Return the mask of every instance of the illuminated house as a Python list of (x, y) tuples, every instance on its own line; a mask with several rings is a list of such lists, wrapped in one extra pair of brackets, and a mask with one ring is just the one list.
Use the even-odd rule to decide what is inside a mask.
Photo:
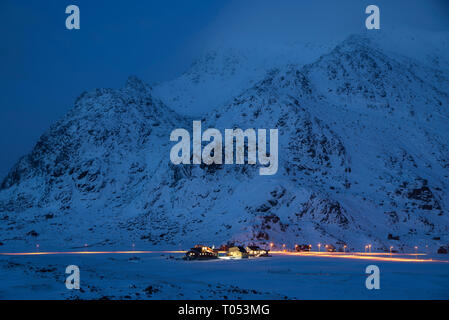
[(247, 246), (245, 249), (249, 256), (259, 257), (262, 256), (268, 256), (268, 251), (260, 248), (261, 247), (255, 246)]
[(248, 258), (248, 253), (244, 247), (240, 246), (235, 246), (228, 249), (227, 256), (235, 258)]
[(310, 251), (311, 247), (311, 246), (307, 244), (303, 244), (301, 245), (297, 245), (295, 246), (295, 250), (299, 252)]
[(206, 246), (198, 245), (196, 245), (196, 246), (187, 252), (185, 258), (188, 260), (200, 260), (213, 259), (217, 259), (218, 257), (218, 252)]

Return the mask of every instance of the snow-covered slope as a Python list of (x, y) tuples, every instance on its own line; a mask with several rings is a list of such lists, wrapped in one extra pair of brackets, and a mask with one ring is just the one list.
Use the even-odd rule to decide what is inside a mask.
[[(136, 243), (186, 247), (197, 242), (221, 244), (227, 241), (286, 244), (305, 243), (328, 243), (360, 250), (368, 243), (384, 251), (392, 245), (397, 249), (409, 250), (414, 246), (428, 246), (433, 250), (449, 241), (449, 151), (449, 102), (448, 75), (446, 71), (403, 54), (383, 49), (377, 41), (363, 36), (352, 36), (328, 52), (306, 63), (276, 65), (251, 85), (248, 79), (259, 76), (248, 61), (212, 58), (193, 67), (199, 79), (217, 79), (214, 85), (205, 80), (203, 90), (194, 82), (193, 73), (182, 75), (175, 86), (185, 87), (185, 97), (178, 90), (165, 92), (164, 101), (178, 111), (182, 109), (175, 101), (204, 104), (213, 98), (214, 89), (217, 101), (224, 102), (203, 117), (203, 128), (279, 128), (279, 172), (273, 176), (258, 176), (258, 166), (175, 166), (169, 161), (170, 131), (176, 128), (191, 128), (193, 118), (177, 115), (155, 96), (162, 96), (160, 87), (155, 93), (136, 78), (130, 78), (125, 88), (117, 90), (98, 90), (81, 96), (70, 113), (42, 136), (32, 153), (21, 160), (4, 180), (0, 194), (0, 240), (6, 246), (40, 243), (58, 246), (76, 246), (84, 243), (120, 246)], [(218, 85), (224, 79), (235, 79), (234, 88), (223, 94)]]
[(153, 85), (153, 95), (161, 100), (172, 109), (181, 114), (190, 116), (194, 115), (198, 116), (220, 107), (262, 78), (269, 69), (290, 63), (303, 64), (312, 62), (324, 53), (331, 49), (331, 45), (321, 45), (296, 42), (268, 48), (217, 48), (208, 51), (191, 65), (189, 69), (179, 77), (169, 81)]

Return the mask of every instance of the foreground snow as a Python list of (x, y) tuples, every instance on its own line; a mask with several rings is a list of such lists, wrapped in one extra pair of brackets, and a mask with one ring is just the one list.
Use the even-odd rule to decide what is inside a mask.
[[(377, 262), (316, 257), (276, 256), (267, 258), (235, 260), (193, 261), (183, 261), (180, 254), (106, 254), (94, 255), (13, 256), (0, 256), (0, 299), (97, 299), (101, 298), (116, 299), (449, 299), (449, 263)], [(77, 264), (81, 272), (81, 290), (67, 290), (64, 285), (66, 265)], [(380, 269), (380, 290), (366, 290), (365, 285), (365, 267), (375, 263)]]

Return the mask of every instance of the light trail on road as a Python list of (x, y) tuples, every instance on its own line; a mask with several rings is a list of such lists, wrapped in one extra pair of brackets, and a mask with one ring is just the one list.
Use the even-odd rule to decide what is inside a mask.
[(286, 251), (270, 251), (270, 253), (280, 254), (281, 253), (300, 254), (305, 255), (309, 254), (318, 255), (352, 255), (373, 256), (425, 256), (428, 254), (422, 253), (397, 253), (375, 252), (332, 252), (320, 251), (322, 252), (316, 251), (302, 251), (298, 252)]
[[(378, 256), (374, 253), (344, 253), (315, 252), (292, 252), (274, 251), (270, 251), (271, 254), (280, 255), (302, 256), (307, 257), (316, 257), (337, 258), (350, 259), (369, 260), (374, 261), (407, 262), (434, 262), (449, 263), (449, 260), (425, 259), (418, 259), (417, 256), (420, 255), (427, 255), (425, 254), (402, 254), (396, 253), (395, 256), (388, 254)], [(415, 258), (402, 258), (397, 256), (415, 256)]]
[[(270, 251), (270, 254), (282, 256), (312, 257), (352, 259), (376, 261), (397, 262), (412, 262), (417, 263), (432, 262), (449, 263), (449, 260), (428, 259), (418, 258), (418, 256), (427, 256), (423, 253), (410, 254), (412, 253), (375, 253), (353, 252), (349, 253), (337, 252), (313, 252), (315, 251), (303, 252), (277, 251)], [(179, 254), (186, 253), (186, 251), (180, 250), (165, 250), (159, 251), (155, 250), (147, 251), (142, 251), (134, 250), (132, 251), (61, 251), (47, 252), (43, 251), (29, 252), (19, 252), (15, 253), (7, 252), (0, 253), (0, 256), (34, 256), (57, 255), (89, 255), (112, 254)], [(407, 256), (409, 258), (404, 258), (403, 256)], [(221, 254), (226, 252), (220, 251)]]
[(170, 253), (186, 253), (186, 251), (72, 251), (64, 252), (66, 251), (54, 252), (41, 252), (35, 251), (37, 252), (31, 252), (9, 253), (0, 253), (0, 255), (9, 256), (16, 256), (39, 255), (68, 255), (87, 254), (91, 255), (96, 254), (147, 254)]

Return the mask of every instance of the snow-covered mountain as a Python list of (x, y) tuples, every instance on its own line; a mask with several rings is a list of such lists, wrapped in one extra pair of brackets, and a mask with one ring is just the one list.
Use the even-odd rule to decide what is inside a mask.
[[(98, 245), (127, 246), (131, 244), (185, 247), (198, 242), (218, 245), (230, 241), (265, 244), (328, 243), (360, 250), (369, 242), (377, 249), (386, 250), (391, 246), (408, 251), (415, 245), (433, 250), (449, 243), (449, 85), (449, 75), (445, 68), (392, 50), (372, 37), (357, 35), (350, 37), (327, 52), (302, 60), (291, 57), (268, 67), (266, 58), (258, 60), (235, 54), (233, 59), (219, 52), (198, 62), (178, 79), (153, 89), (132, 76), (122, 90), (103, 89), (81, 95), (70, 112), (43, 135), (31, 153), (20, 160), (3, 181), (0, 193), (0, 240), (4, 246), (21, 246), (39, 243), (61, 247), (81, 246), (85, 243)], [(191, 129), (193, 119), (202, 121), (203, 128), (279, 128), (279, 172), (273, 176), (258, 176), (258, 166), (206, 165), (176, 166), (170, 163), (170, 132), (177, 127)], [(197, 102), (200, 107), (190, 114), (207, 110), (209, 103), (216, 108), (198, 118), (189, 116), (189, 111)]]

